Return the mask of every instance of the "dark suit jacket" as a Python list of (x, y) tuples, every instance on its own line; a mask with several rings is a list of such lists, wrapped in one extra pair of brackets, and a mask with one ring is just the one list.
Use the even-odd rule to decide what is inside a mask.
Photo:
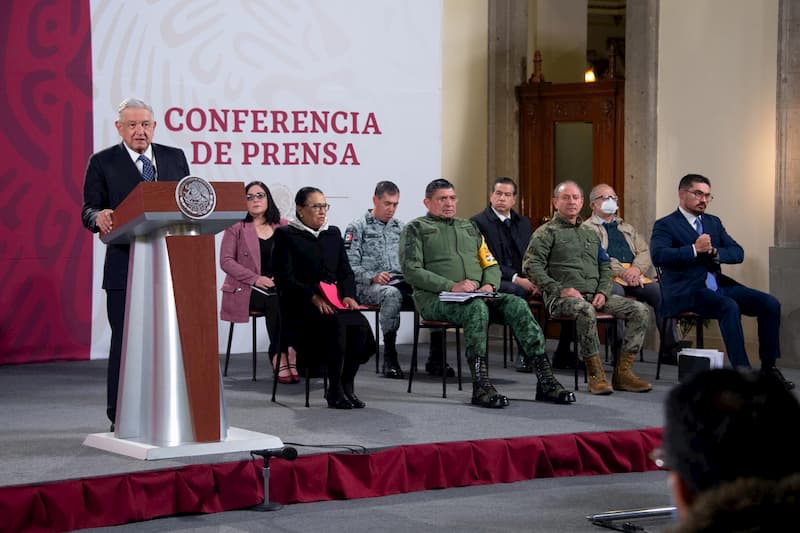
[[(532, 234), (532, 227), (528, 218), (520, 215), (511, 209), (511, 238), (510, 242), (502, 236), (501, 232), (505, 232), (503, 224), (489, 205), (485, 210), (471, 218), (477, 225), (483, 235), (490, 250), (501, 267), (501, 279), (510, 282), (515, 273), (525, 278), (521, 263), (529, 244)], [(520, 263), (516, 264), (513, 260), (513, 256), (508, 246), (512, 247), (519, 255)], [(507, 246), (502, 244), (507, 241)]]
[(356, 298), (355, 279), (346, 254), (340, 230), (335, 226), (330, 226), (316, 238), (306, 231), (290, 226), (282, 226), (275, 230), (274, 239), (273, 266), (280, 299), (281, 313), (287, 344), (294, 346), (307, 344), (309, 336), (313, 337), (314, 323), (321, 315), (311, 301), (313, 294), (321, 295), (319, 281), (337, 284), (340, 299), (347, 297)]
[(688, 222), (680, 211), (676, 211), (656, 221), (653, 228), (650, 245), (650, 250), (654, 265), (661, 268), (662, 276), (663, 301), (661, 309), (664, 315), (671, 316), (695, 308), (695, 296), (704, 288), (708, 271), (716, 274), (718, 285), (722, 287), (739, 284), (736, 281), (722, 274), (720, 268), (721, 263), (734, 264), (741, 263), (744, 258), (744, 252), (741, 246), (729, 235), (718, 217), (708, 214), (702, 214), (703, 231), (710, 235), (712, 244), (718, 251), (718, 257), (712, 258), (710, 254), (705, 253), (694, 255), (692, 246), (698, 237), (696, 230)]
[[(97, 213), (104, 209), (115, 209), (142, 180), (141, 175), (124, 146), (120, 143), (93, 154), (89, 159), (84, 184), (84, 200), (82, 210), (82, 221), (84, 226), (92, 232), (99, 232), (95, 222)], [(185, 155), (181, 149), (152, 143), (152, 147), (155, 161), (158, 181), (178, 181), (189, 174), (189, 168)], [(103, 289), (126, 289), (129, 254), (129, 245), (107, 245), (103, 283)]]

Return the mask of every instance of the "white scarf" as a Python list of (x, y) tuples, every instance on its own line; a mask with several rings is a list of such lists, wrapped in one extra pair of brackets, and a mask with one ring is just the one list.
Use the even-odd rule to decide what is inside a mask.
[(315, 238), (319, 238), (320, 233), (328, 229), (328, 225), (327, 218), (323, 225), (317, 230), (310, 228), (297, 218), (294, 218), (289, 221), (288, 225), (295, 228), (308, 232), (314, 236)]

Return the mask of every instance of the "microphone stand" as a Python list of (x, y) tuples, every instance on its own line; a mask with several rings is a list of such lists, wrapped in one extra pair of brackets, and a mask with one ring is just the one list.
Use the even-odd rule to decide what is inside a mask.
[(296, 449), (292, 447), (283, 447), (283, 448), (271, 450), (254, 450), (250, 452), (252, 457), (257, 455), (263, 458), (264, 497), (263, 502), (250, 508), (250, 510), (264, 512), (276, 511), (282, 508), (282, 505), (278, 503), (271, 503), (269, 500), (269, 485), (270, 469), (269, 462), (271, 457), (279, 457), (291, 461), (295, 460), (298, 454)]

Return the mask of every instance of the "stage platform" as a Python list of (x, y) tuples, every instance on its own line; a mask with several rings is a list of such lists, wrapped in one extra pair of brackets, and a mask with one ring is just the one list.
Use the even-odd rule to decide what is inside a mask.
[[(464, 373), (464, 391), (459, 391), (454, 378), (448, 381), (448, 398), (442, 399), (441, 379), (418, 373), (411, 394), (406, 393), (407, 380), (389, 380), (375, 373), (374, 361), (363, 366), (356, 383), (356, 391), (367, 404), (366, 409), (346, 411), (328, 409), (322, 395), (322, 379), (311, 381), (311, 408), (304, 407), (304, 384), (278, 384), (278, 403), (270, 402), (272, 378), (265, 353), (259, 354), (258, 382), (251, 379), (250, 354), (232, 355), (228, 376), (224, 381), (229, 425), (276, 436), (301, 454), (296, 462), (272, 459), (270, 499), (290, 503), (412, 492), (428, 488), (472, 485), (544, 477), (654, 470), (640, 458), (643, 449), (658, 444), (664, 395), (677, 382), (677, 367), (665, 365), (653, 391), (646, 394), (620, 393), (599, 397), (587, 393), (582, 374), (576, 404), (563, 406), (534, 402), (535, 376), (503, 368), (500, 341), (492, 340), (490, 375), (499, 391), (511, 398), (511, 406), (497, 411), (470, 406), (469, 375)], [(144, 461), (109, 453), (82, 445), (86, 435), (109, 430), (104, 412), (105, 360), (0, 367), (0, 396), (4, 408), (0, 412), (0, 507), (12, 505), (6, 497), (18, 486), (63, 488), (63, 480), (73, 480), (85, 494), (87, 477), (118, 481), (151, 471), (154, 477), (177, 471), (211, 473), (215, 483), (241, 475), (251, 481), (240, 501), (234, 495), (188, 512), (211, 512), (244, 507), (260, 491), (261, 463), (244, 453)], [(348, 469), (356, 455), (368, 452), (393, 464), (401, 457), (436, 454), (442, 478), (420, 482), (409, 478), (394, 487), (388, 477), (376, 491), (363, 472), (353, 474), (358, 490), (331, 486), (336, 468)], [(617, 434), (635, 443), (637, 457), (628, 464), (591, 465), (583, 472), (555, 468), (552, 443), (569, 442), (569, 450), (584, 454), (583, 465), (590, 463), (594, 443), (610, 441), (612, 447)], [(512, 457), (517, 449), (532, 449), (543, 451), (539, 463), (501, 475), (492, 473), (495, 462), (512, 464), (485, 451), (503, 448)], [(71, 523), (75, 527), (94, 527), (171, 514), (168, 507), (104, 523), (107, 517), (95, 521)], [(455, 482), (445, 481), (461, 453), (468, 454), (472, 463)], [(324, 469), (326, 478), (316, 480), (328, 489), (319, 492), (313, 479), (299, 479), (301, 464), (314, 471)], [(646, 351), (646, 361), (635, 366), (642, 377), (655, 378), (655, 354)], [(31, 498), (43, 499), (31, 489), (12, 503), (29, 505)], [(400, 346), (401, 365), (407, 370), (411, 347)], [(572, 372), (556, 371), (561, 382), (572, 387)], [(784, 370), (788, 378), (800, 382), (800, 371)], [(373, 461), (366, 470), (379, 467)], [(541, 470), (544, 460), (550, 466)]]

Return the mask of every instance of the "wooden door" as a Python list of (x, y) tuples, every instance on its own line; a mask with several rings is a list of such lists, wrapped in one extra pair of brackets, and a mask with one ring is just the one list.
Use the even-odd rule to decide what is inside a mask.
[[(623, 151), (624, 147), (624, 80), (610, 79), (591, 83), (578, 83), (556, 84), (529, 81), (517, 87), (516, 92), (519, 108), (520, 147), (519, 172), (519, 210), (529, 217), (536, 228), (552, 216), (552, 196), (556, 178), (555, 159), (556, 149), (555, 142), (557, 125), (561, 123), (586, 123), (591, 125), (591, 176), (585, 176), (588, 185), (607, 183), (614, 187), (620, 199), (620, 214), (624, 205)], [(585, 190), (585, 205), (588, 205), (589, 190)]]

